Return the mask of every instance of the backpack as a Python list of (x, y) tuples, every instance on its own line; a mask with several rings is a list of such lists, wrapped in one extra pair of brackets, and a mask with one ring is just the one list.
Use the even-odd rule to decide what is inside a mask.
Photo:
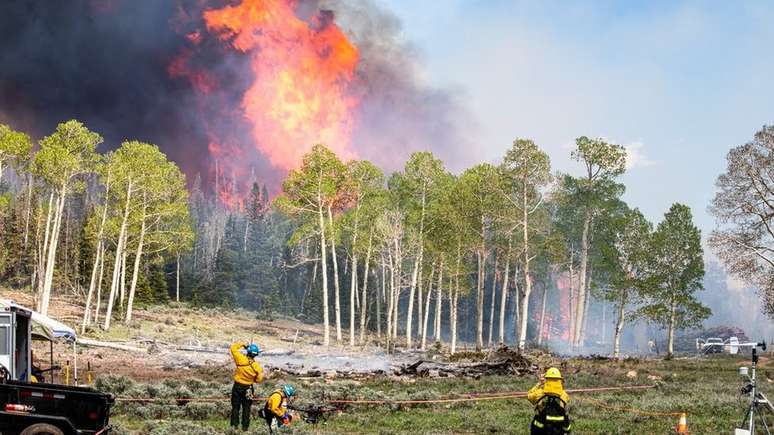
[(531, 434), (558, 435), (570, 434), (572, 427), (569, 417), (566, 412), (564, 401), (557, 396), (551, 394), (547, 394), (539, 401), (537, 406), (539, 410), (533, 419), (531, 429)]

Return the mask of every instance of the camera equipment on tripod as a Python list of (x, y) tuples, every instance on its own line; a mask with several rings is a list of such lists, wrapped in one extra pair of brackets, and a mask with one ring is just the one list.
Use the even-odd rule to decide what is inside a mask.
[(748, 383), (742, 387), (741, 393), (750, 396), (750, 403), (744, 415), (742, 422), (735, 431), (735, 435), (755, 435), (757, 426), (756, 421), (760, 422), (761, 426), (767, 435), (772, 435), (766, 419), (767, 415), (774, 416), (774, 408), (765, 395), (757, 390), (756, 377), (756, 368), (758, 361), (757, 349), (766, 350), (766, 343), (764, 342), (743, 343), (738, 345), (741, 347), (750, 347), (752, 355), (751, 366), (749, 372), (746, 367), (741, 367), (739, 371), (740, 375), (748, 377)]

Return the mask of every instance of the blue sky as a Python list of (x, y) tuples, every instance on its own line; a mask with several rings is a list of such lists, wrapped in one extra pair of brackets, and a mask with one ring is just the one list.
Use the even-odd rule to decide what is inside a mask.
[(627, 186), (626, 200), (656, 223), (673, 202), (688, 203), (705, 235), (714, 225), (706, 209), (714, 193), (714, 179), (725, 169), (725, 155), (730, 148), (748, 141), (763, 124), (774, 122), (774, 2), (679, 2), (665, 1), (619, 2), (480, 1), (462, 0), (376, 0), (385, 9), (397, 15), (403, 23), (404, 38), (418, 50), (423, 66), (423, 79), (432, 86), (454, 89), (473, 113), (477, 123), (474, 136), (482, 151), (470, 154), (470, 163), (479, 160), (498, 161), (515, 137), (532, 138), (549, 153), (555, 170), (577, 172), (581, 169), (568, 158), (575, 136), (602, 136), (627, 146), (632, 154), (631, 167), (623, 179)]

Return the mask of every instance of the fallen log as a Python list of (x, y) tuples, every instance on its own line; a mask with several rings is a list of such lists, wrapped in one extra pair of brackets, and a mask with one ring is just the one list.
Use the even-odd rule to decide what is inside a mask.
[(147, 349), (138, 347), (115, 343), (110, 342), (106, 342), (94, 340), (83, 338), (78, 338), (76, 343), (89, 347), (95, 347), (108, 348), (117, 350), (121, 350), (133, 352), (138, 352), (147, 353)]

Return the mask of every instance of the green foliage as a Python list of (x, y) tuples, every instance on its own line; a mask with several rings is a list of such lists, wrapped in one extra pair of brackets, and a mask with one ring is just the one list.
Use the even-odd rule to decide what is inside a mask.
[(649, 304), (641, 310), (647, 317), (660, 324), (670, 323), (673, 314), (676, 329), (680, 329), (698, 325), (711, 314), (710, 310), (698, 302), (695, 293), (703, 289), (704, 265), (700, 231), (694, 224), (689, 207), (675, 203), (665, 215), (664, 219), (658, 226), (653, 236), (652, 254), (649, 259), (651, 274), (648, 285)]
[(75, 176), (91, 171), (97, 162), (96, 148), (103, 140), (100, 135), (87, 129), (83, 124), (75, 120), (71, 120), (58, 125), (54, 133), (45, 137), (39, 142), (40, 148), (33, 160), (32, 171), (38, 179), (43, 179), (49, 185), (58, 190), (65, 189)]

